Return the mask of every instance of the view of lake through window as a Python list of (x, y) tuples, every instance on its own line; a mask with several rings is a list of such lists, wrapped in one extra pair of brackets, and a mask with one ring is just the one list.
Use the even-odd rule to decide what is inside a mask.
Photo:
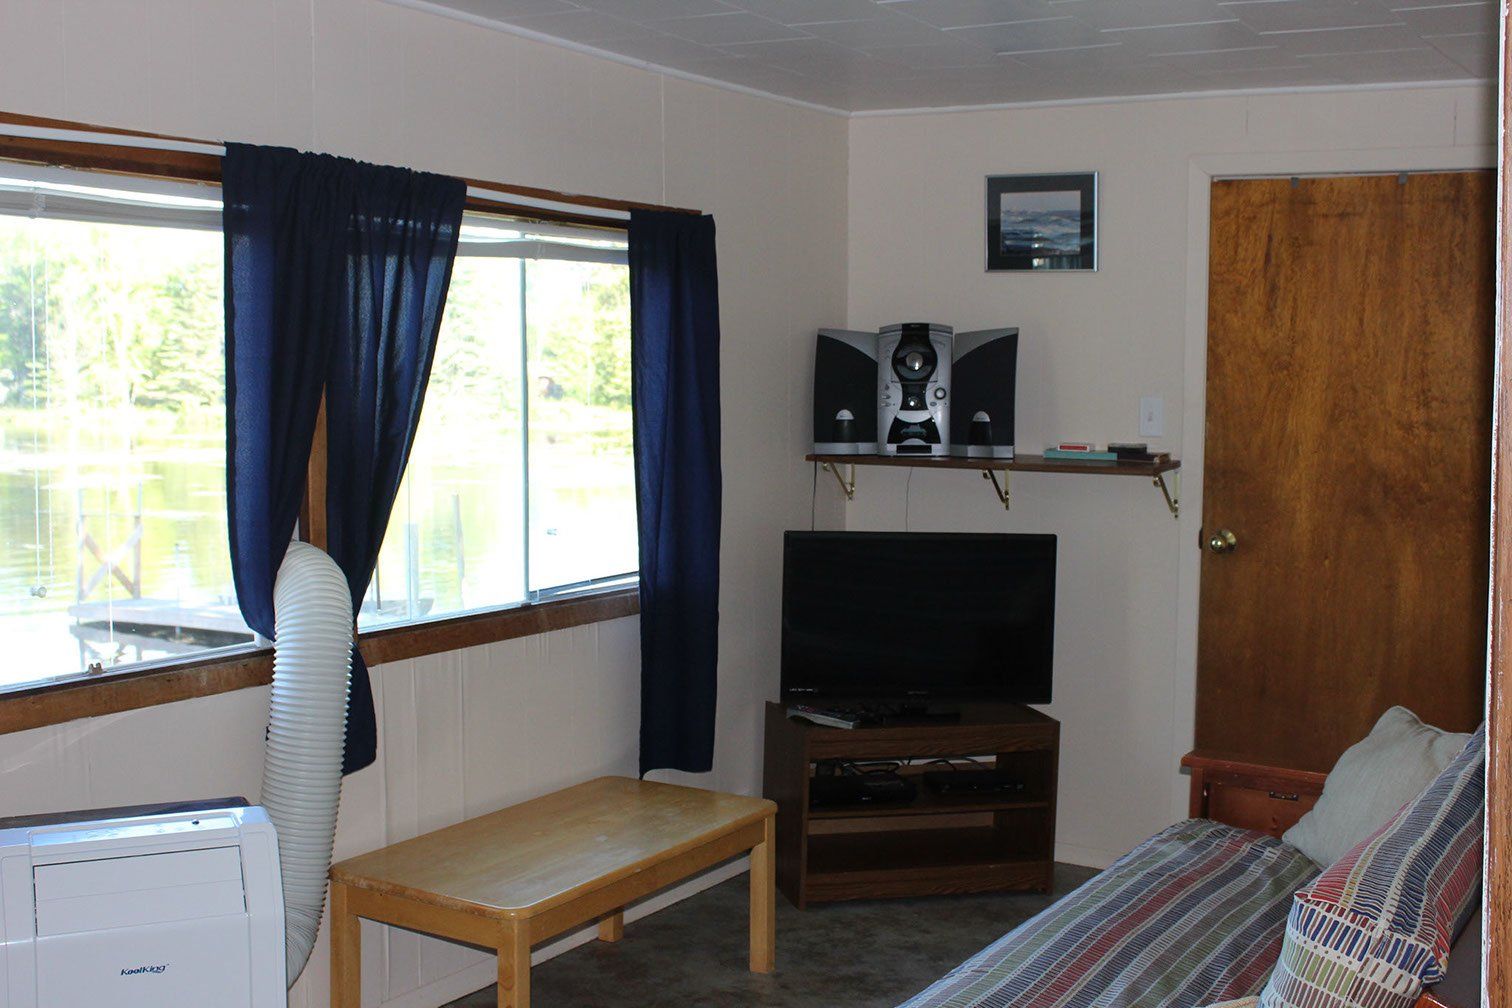
[[(227, 533), (222, 236), (201, 208), (196, 224), (119, 222), (109, 214), (0, 214), (0, 629), (9, 644), (0, 666), (0, 689), (252, 643), (233, 596)], [(535, 600), (566, 590), (616, 583), (637, 568), (630, 401), (628, 280), (621, 241), (536, 236), (472, 226), (486, 241), (465, 244), (456, 266), (417, 437), (359, 625), (386, 626)]]
[(631, 574), (638, 568), (630, 392), (628, 270), (621, 264), (461, 255), (456, 262), (432, 374), (414, 446), (358, 625), (372, 627), (518, 602), (561, 588)]
[(252, 640), (233, 598), (226, 526), (221, 234), (215, 231), (0, 216), (0, 535), (0, 624), (8, 643), (0, 671), (0, 686), (195, 652)]

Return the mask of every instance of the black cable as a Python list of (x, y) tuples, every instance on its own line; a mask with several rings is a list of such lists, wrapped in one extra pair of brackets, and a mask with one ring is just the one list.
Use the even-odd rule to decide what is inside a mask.
[(911, 507), (911, 482), (914, 471), (911, 467), (907, 474), (905, 486), (905, 532), (911, 531), (910, 523)]
[(970, 763), (979, 768), (982, 766), (981, 761), (975, 757), (967, 756), (961, 756), (952, 758), (939, 758), (931, 760), (924, 765), (931, 766), (942, 764), (953, 771), (961, 772), (964, 769), (956, 764), (960, 762)]
[(902, 769), (903, 765), (902, 761), (871, 761), (860, 763), (852, 761), (846, 761), (842, 765), (845, 772), (854, 775), (878, 774), (887, 773), (896, 773)]

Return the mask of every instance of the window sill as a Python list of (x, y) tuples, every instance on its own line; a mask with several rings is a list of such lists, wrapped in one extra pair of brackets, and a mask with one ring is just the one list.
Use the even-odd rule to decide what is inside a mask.
[[(0, 734), (261, 686), (272, 682), (272, 649), (265, 648), (211, 656), (115, 674), (62, 681), (0, 694)], [(458, 616), (419, 624), (359, 633), (363, 656), (371, 666), (635, 615), (640, 610), (638, 589), (629, 588)]]

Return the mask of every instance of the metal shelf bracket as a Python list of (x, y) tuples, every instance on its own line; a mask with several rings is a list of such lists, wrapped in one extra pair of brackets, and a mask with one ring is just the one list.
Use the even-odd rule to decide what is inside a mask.
[(1010, 509), (1010, 495), (1009, 474), (1007, 470), (1003, 470), (1003, 477), (1000, 484), (995, 470), (990, 469), (983, 469), (982, 474), (983, 478), (991, 481), (996, 495), (1006, 511)]
[[(1160, 491), (1167, 507), (1174, 519), (1179, 520), (1179, 499), (1173, 496), (1167, 484), (1165, 473), (1160, 473), (1153, 478), (1153, 483)], [(1179, 482), (1176, 490), (1179, 495)]]
[(821, 464), (823, 469), (833, 474), (843, 494), (848, 502), (854, 500), (857, 482), (855, 464), (848, 466), (848, 479), (842, 476), (837, 465), (826, 462)]

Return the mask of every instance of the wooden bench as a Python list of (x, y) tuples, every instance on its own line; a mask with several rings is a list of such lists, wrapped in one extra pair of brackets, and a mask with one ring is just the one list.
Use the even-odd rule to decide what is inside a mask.
[(750, 852), (750, 970), (769, 973), (775, 966), (774, 803), (766, 800), (620, 777), (604, 777), (338, 863), (331, 868), (332, 1008), (357, 1008), (360, 1004), (360, 917), (498, 951), (499, 1008), (529, 1008), (531, 945), (596, 920), (601, 941), (617, 941), (622, 935), (624, 905), (736, 856)]

